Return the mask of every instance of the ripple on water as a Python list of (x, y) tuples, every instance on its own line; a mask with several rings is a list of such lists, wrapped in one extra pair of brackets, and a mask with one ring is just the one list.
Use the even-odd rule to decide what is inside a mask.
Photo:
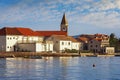
[[(120, 62), (119, 64), (120, 58), (112, 57), (113, 58), (109, 57), (105, 58), (101, 57), (73, 57), (75, 58), (69, 57), (51, 57), (46, 60), (44, 59), (32, 59), (14, 58), (4, 59), (0, 59), (0, 80), (120, 80), (120, 68), (119, 70)], [(95, 64), (96, 66), (94, 67), (91, 65)]]

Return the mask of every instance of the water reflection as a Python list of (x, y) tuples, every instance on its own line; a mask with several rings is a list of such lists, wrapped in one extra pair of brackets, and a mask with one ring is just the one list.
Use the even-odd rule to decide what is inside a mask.
[[(35, 80), (119, 80), (120, 72), (119, 65), (120, 67), (120, 58), (114, 57), (110, 57), (106, 58), (102, 57), (45, 57), (42, 59), (32, 59), (16, 58), (0, 59), (0, 80)], [(91, 65), (95, 64), (96, 66), (94, 67)]]

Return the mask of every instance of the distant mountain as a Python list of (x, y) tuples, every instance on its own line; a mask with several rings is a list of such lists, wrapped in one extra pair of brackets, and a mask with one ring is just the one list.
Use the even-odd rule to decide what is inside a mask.
[(81, 35), (75, 35), (71, 37), (77, 38)]

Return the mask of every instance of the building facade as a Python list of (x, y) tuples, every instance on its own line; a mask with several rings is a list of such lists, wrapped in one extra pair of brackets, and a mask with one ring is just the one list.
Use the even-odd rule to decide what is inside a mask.
[(54, 35), (50, 37), (47, 39), (53, 41), (54, 45), (53, 46), (53, 50), (59, 52), (63, 52), (67, 49), (72, 50), (72, 49), (79, 50), (81, 46), (80, 42), (79, 42), (75, 39), (73, 37), (62, 35)]
[(96, 34), (90, 35), (84, 34), (86, 35), (82, 35), (77, 38), (77, 40), (83, 43), (83, 50), (87, 50), (91, 51), (95, 53), (114, 53), (114, 47), (110, 47), (109, 44), (109, 36), (104, 34)]
[[(69, 49), (78, 49), (78, 44), (77, 42), (73, 42), (70, 40), (66, 41), (68, 40), (62, 41), (63, 40), (58, 40), (59, 44), (53, 42), (55, 41), (53, 40), (54, 41), (47, 39), (53, 35), (59, 35), (57, 36), (62, 35), (68, 37), (68, 22), (66, 18), (66, 16), (64, 13), (60, 26), (60, 30), (56, 31), (35, 31), (29, 28), (13, 27), (5, 27), (1, 29), (0, 30), (0, 51), (3, 52), (12, 52), (19, 51), (19, 52), (21, 51), (36, 52), (51, 51), (56, 50), (56, 51), (60, 50), (60, 51), (66, 48)], [(63, 46), (61, 48), (61, 45), (65, 45)], [(57, 40), (56, 41), (57, 43)]]
[[(25, 45), (24, 45), (24, 49), (26, 45), (26, 47), (26, 48), (30, 48), (31, 47), (27, 47), (28, 45), (29, 43), (29, 45), (33, 45), (33, 43), (37, 43), (35, 44), (43, 42), (44, 37), (43, 36), (39, 36), (39, 34), (28, 28), (14, 28), (7, 27), (0, 29), (0, 48), (1, 46), (0, 51), (3, 52), (12, 52), (20, 50), (18, 51), (25, 51), (21, 49), (22, 47), (17, 46), (20, 44), (27, 44)], [(31, 50), (36, 52), (37, 50), (33, 48), (34, 49), (31, 49)], [(37, 48), (37, 46), (34, 47)]]

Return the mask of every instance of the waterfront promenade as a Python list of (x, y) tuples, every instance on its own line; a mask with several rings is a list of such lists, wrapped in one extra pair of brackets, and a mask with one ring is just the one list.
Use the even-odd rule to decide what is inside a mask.
[(87, 57), (85, 56), (90, 57), (96, 57), (109, 56), (115, 56), (115, 54), (99, 55), (95, 55), (92, 53), (79, 53), (81, 54), (77, 53), (48, 53), (44, 52), (40, 53), (32, 52), (1, 52), (0, 55), (1, 58), (13, 57), (13, 58), (17, 57), (21, 57), (32, 56), (38, 56), (51, 57), (51, 56), (54, 57), (63, 57), (61, 56), (66, 57)]
[(51, 56), (56, 57), (63, 56), (67, 57), (74, 56), (82, 56), (80, 54), (76, 53), (51, 53), (41, 52), (43, 53), (39, 52), (40, 53), (32, 52), (4, 52), (6, 53), (2, 52), (0, 53), (0, 57), (19, 57), (32, 56), (49, 56), (47, 57)]

